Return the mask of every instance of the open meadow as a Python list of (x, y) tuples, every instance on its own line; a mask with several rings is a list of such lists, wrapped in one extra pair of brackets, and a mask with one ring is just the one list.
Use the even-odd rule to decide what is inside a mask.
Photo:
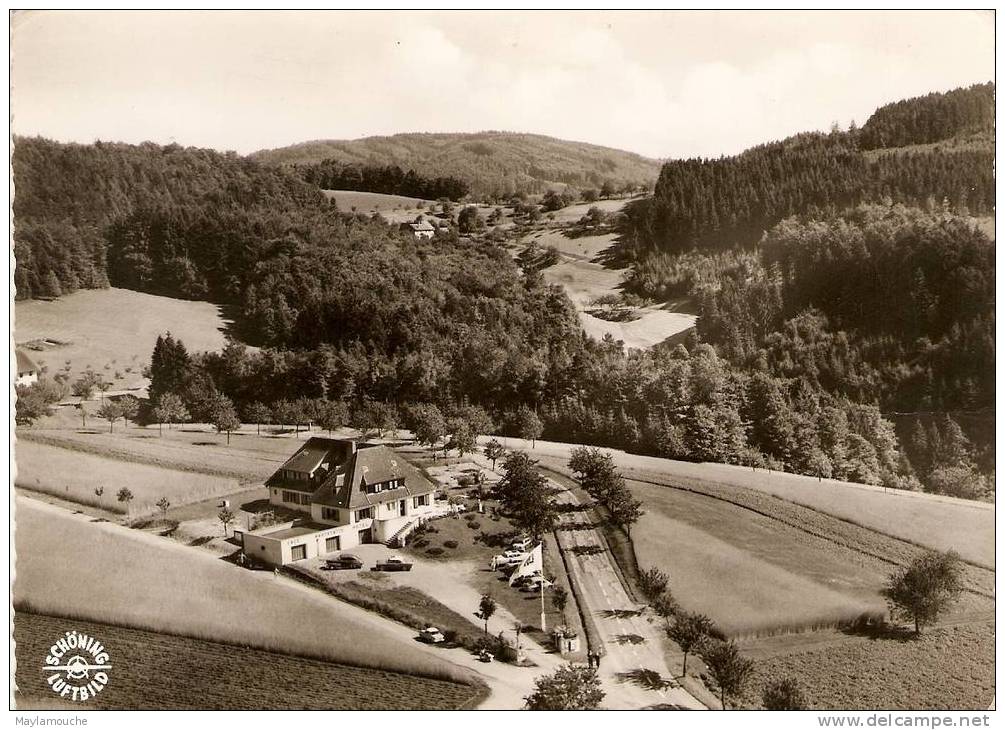
[(80, 291), (53, 300), (25, 300), (15, 302), (14, 340), (20, 346), (26, 346), (31, 356), (40, 367), (47, 368), (50, 377), (69, 363), (71, 376), (77, 376), (89, 367), (113, 381), (114, 390), (146, 387), (141, 371), (148, 362), (158, 335), (169, 331), (184, 342), (189, 351), (218, 350), (225, 345), (225, 333), (229, 326), (219, 306), (207, 302), (183, 300), (115, 288)]
[(474, 681), (467, 670), (435, 657), (411, 643), (410, 634), (358, 609), (265, 571), (240, 570), (207, 551), (196, 550), (153, 535), (85, 517), (18, 496), (16, 503), (14, 608), (52, 615), (105, 622), (125, 627), (172, 634), (353, 665), (464, 683)]
[(628, 348), (648, 348), (693, 327), (696, 319), (695, 315), (670, 310), (659, 304), (637, 310), (638, 318), (631, 321), (618, 322), (605, 320), (588, 313), (592, 301), (602, 295), (621, 293), (624, 270), (607, 268), (594, 260), (598, 254), (611, 246), (615, 238), (613, 234), (567, 238), (562, 231), (550, 230), (531, 235), (525, 242), (534, 241), (543, 246), (554, 246), (565, 257), (557, 264), (541, 271), (548, 282), (562, 286), (578, 310), (582, 327), (590, 337), (601, 339), (608, 333), (617, 340), (622, 340)]
[[(867, 529), (924, 547), (939, 550), (956, 550), (965, 560), (992, 570), (995, 564), (994, 549), (994, 505), (931, 494), (885, 490), (881, 487), (804, 476), (721, 464), (688, 462), (631, 454), (612, 449), (600, 449), (612, 455), (620, 471), (626, 478), (658, 485), (682, 484), (686, 481), (708, 485), (727, 499), (732, 489), (741, 494), (746, 490), (777, 498)], [(577, 445), (538, 440), (532, 449), (530, 441), (507, 438), (509, 448), (523, 448), (548, 467), (567, 472), (568, 456)]]
[(108, 685), (87, 704), (91, 708), (115, 710), (296, 710), (300, 709), (345, 710), (444, 710), (461, 708), (477, 699), (478, 690), (468, 685), (340, 664), (168, 634), (18, 611), (14, 620), (17, 664), (18, 704), (25, 702), (37, 708), (49, 707), (48, 699), (59, 700), (45, 682), (39, 664), (54, 639), (70, 628), (98, 638), (106, 646), (113, 663)]
[(387, 220), (395, 223), (410, 222), (419, 214), (429, 215), (428, 206), (436, 202), (410, 197), (388, 194), (359, 191), (337, 190), (323, 190), (324, 195), (329, 199), (334, 199), (340, 211), (349, 212), (354, 211), (366, 214), (379, 213)]
[(121, 422), (114, 434), (99, 428), (86, 430), (45, 428), (19, 429), (16, 449), (20, 451), (22, 443), (35, 443), (92, 454), (116, 460), (158, 466), (163, 468), (221, 476), (244, 483), (261, 483), (296, 450), (299, 442), (287, 437), (255, 436), (253, 426), (250, 433), (235, 433), (231, 435), (231, 445), (226, 445), (226, 435), (217, 434), (213, 428), (187, 424), (177, 429), (164, 428), (163, 436), (158, 436), (158, 428), (123, 428)]
[[(813, 709), (818, 710), (986, 710), (995, 698), (995, 628), (993, 619), (929, 628), (920, 637), (830, 632), (821, 632), (821, 639), (813, 648), (776, 650), (773, 639), (741, 642), (741, 650), (755, 662), (750, 687), (759, 689), (769, 680), (780, 677), (795, 677), (804, 688)], [(760, 708), (761, 697), (749, 692), (742, 703), (747, 707)]]
[[(97, 455), (28, 440), (20, 439), (16, 447), (16, 486), (52, 495), (71, 501), (125, 514), (136, 515), (156, 510), (156, 503), (164, 496), (175, 506), (237, 491), (240, 485), (236, 479), (209, 474), (172, 469)], [(134, 497), (128, 504), (118, 501), (116, 496), (121, 488), (128, 488)], [(95, 489), (103, 489), (101, 496), (95, 494)]]
[(854, 622), (862, 617), (883, 616), (887, 608), (879, 593), (889, 572), (886, 565), (731, 504), (700, 495), (630, 482), (634, 495), (643, 501), (646, 512), (631, 533), (640, 569), (657, 567), (671, 575), (671, 590), (684, 609), (707, 614), (729, 636), (766, 634)]

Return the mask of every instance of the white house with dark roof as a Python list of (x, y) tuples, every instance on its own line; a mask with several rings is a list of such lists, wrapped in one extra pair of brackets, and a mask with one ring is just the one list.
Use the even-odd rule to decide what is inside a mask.
[(303, 513), (305, 518), (243, 534), (244, 552), (249, 556), (275, 565), (323, 555), (374, 542), (397, 544), (414, 526), (440, 513), (435, 501), (435, 486), (417, 469), (386, 446), (359, 444), (352, 440), (311, 438), (266, 481), (270, 503)]
[(38, 381), (39, 368), (27, 353), (20, 349), (15, 350), (17, 374), (16, 379), (16, 385), (22, 385), (29, 386)]
[(437, 229), (428, 221), (423, 219), (414, 222), (401, 224), (401, 228), (410, 233), (416, 238), (430, 239), (434, 237)]

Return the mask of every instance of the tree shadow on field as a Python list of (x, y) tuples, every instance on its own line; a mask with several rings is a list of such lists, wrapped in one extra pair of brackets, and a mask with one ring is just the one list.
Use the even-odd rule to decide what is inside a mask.
[(612, 618), (617, 619), (638, 617), (642, 612), (641, 610), (631, 609), (609, 609), (600, 611), (600, 615), (605, 618)]
[(639, 635), (629, 633), (627, 634), (620, 634), (614, 637), (616, 642), (621, 645), (636, 645), (645, 643), (645, 638)]
[(900, 625), (885, 622), (881, 623), (859, 622), (841, 629), (842, 633), (849, 636), (855, 636), (867, 638), (873, 641), (884, 640), (890, 640), (904, 643), (916, 640), (921, 637), (914, 632), (913, 626)]
[(619, 681), (623, 683), (628, 682), (645, 689), (654, 690), (662, 690), (674, 686), (675, 682), (671, 679), (665, 679), (657, 672), (650, 669), (640, 668), (624, 672), (620, 672), (616, 675)]

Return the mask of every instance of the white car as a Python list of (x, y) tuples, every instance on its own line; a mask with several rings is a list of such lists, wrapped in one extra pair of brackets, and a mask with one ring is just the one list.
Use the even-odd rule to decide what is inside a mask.
[(523, 552), (514, 550), (508, 550), (501, 554), (494, 556), (490, 562), (490, 567), (494, 570), (506, 567), (516, 566), (526, 558), (527, 554)]
[(419, 632), (419, 639), (424, 642), (433, 644), (445, 642), (445, 637), (438, 628), (430, 626), (423, 629)]
[(511, 543), (511, 550), (527, 551), (533, 542), (531, 538), (522, 538)]
[(542, 576), (536, 575), (531, 577), (526, 581), (524, 582), (520, 588), (521, 591), (528, 592), (536, 592), (541, 590), (543, 585), (545, 589), (553, 585)]

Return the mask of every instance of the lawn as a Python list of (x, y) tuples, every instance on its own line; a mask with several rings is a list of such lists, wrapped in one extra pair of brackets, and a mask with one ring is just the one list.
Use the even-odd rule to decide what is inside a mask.
[[(954, 549), (965, 559), (989, 568), (994, 568), (994, 505), (926, 494), (885, 491), (881, 488), (833, 480), (818, 480), (811, 477), (720, 464), (683, 462), (610, 450), (624, 477), (661, 484), (684, 484), (697, 487), (703, 485), (728, 498), (748, 500), (753, 492), (774, 496), (886, 535), (933, 549), (943, 550)], [(544, 456), (545, 465), (563, 470), (573, 445), (538, 441), (536, 449), (531, 452), (536, 457)], [(805, 519), (807, 514), (804, 509), (799, 519)]]
[(14, 603), (17, 609), (111, 623), (125, 627), (168, 633), (358, 666), (462, 682), (472, 681), (469, 671), (426, 653), (384, 620), (268, 572), (239, 569), (207, 551), (196, 550), (153, 535), (77, 515), (18, 496), (16, 506)]
[(324, 194), (330, 199), (335, 199), (340, 211), (349, 212), (354, 209), (358, 212), (368, 214), (378, 211), (383, 217), (392, 222), (403, 222), (412, 221), (419, 214), (429, 215), (428, 205), (433, 202), (410, 197), (378, 193), (357, 191), (323, 190)]
[(14, 618), (17, 663), (18, 703), (25, 701), (36, 708), (46, 707), (50, 699), (59, 700), (46, 684), (39, 663), (54, 639), (70, 628), (98, 638), (108, 650), (112, 663), (108, 685), (94, 699), (86, 701), (86, 708), (117, 710), (448, 710), (470, 706), (481, 694), (474, 686), (371, 669), (347, 666), (313, 659), (106, 624), (20, 612)]
[(755, 658), (755, 670), (745, 704), (750, 707), (760, 707), (760, 690), (769, 679), (789, 676), (799, 681), (814, 709), (821, 710), (985, 710), (995, 697), (995, 628), (992, 622), (930, 628), (918, 639), (904, 637), (838, 636), (831, 642), (814, 650)]
[(54, 375), (69, 360), (72, 376), (81, 373), (89, 366), (114, 381), (113, 390), (146, 386), (141, 370), (150, 359), (157, 335), (169, 331), (184, 342), (189, 351), (216, 350), (223, 348), (228, 324), (219, 306), (205, 302), (180, 300), (122, 289), (112, 288), (97, 290), (81, 290), (54, 300), (25, 300), (16, 302), (14, 338), (17, 344), (49, 342), (42, 351), (29, 351), (36, 363)]
[[(645, 502), (646, 514), (631, 532), (640, 569), (657, 567), (671, 575), (671, 592), (684, 609), (707, 614), (728, 636), (753, 635), (851, 622), (866, 614), (884, 614), (885, 605), (877, 593), (885, 575), (873, 566), (863, 569), (853, 555), (841, 554), (832, 546), (793, 530), (784, 530), (723, 502), (703, 510), (704, 505), (672, 504), (671, 500), (657, 501), (637, 492)], [(708, 519), (705, 529), (689, 522), (700, 524)]]
[(483, 632), (474, 622), (454, 611), (428, 594), (409, 586), (394, 585), (387, 575), (381, 573), (363, 572), (356, 574), (357, 579), (346, 580), (334, 573), (291, 564), (286, 570), (309, 585), (316, 586), (347, 602), (381, 615), (418, 631), (429, 626), (434, 626), (443, 631), (449, 642), (473, 649), (483, 637)]
[[(49, 494), (71, 501), (125, 514), (128, 505), (117, 500), (116, 495), (121, 488), (128, 488), (134, 496), (128, 507), (128, 514), (136, 515), (153, 511), (157, 501), (166, 496), (175, 506), (237, 491), (240, 485), (236, 479), (214, 475), (183, 471), (105, 457), (22, 439), (16, 445), (16, 486)], [(97, 487), (104, 490), (100, 497), (95, 494)]]
[(188, 425), (172, 430), (165, 428), (160, 438), (156, 427), (149, 428), (123, 427), (121, 421), (113, 434), (99, 428), (82, 430), (72, 429), (19, 429), (18, 452), (23, 444), (35, 444), (81, 452), (118, 461), (152, 465), (174, 470), (210, 474), (246, 483), (262, 484), (303, 443), (289, 438), (256, 437), (252, 434), (232, 434), (230, 446), (226, 445), (226, 436)]

